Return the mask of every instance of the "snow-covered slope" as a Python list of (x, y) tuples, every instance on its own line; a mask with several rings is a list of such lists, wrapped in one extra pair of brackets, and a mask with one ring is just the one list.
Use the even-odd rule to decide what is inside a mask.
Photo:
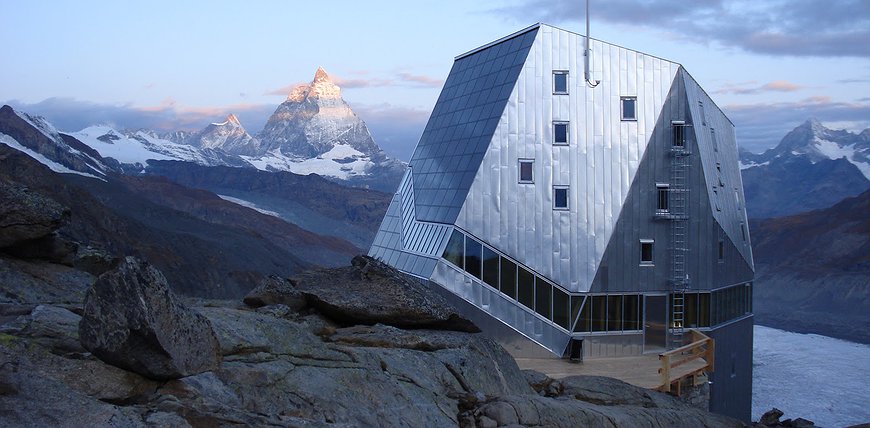
[(104, 176), (113, 169), (106, 164), (99, 154), (77, 140), (61, 135), (56, 128), (43, 117), (29, 115), (23, 112), (16, 111), (9, 106), (3, 106), (0, 110), (0, 142), (15, 149), (23, 152), (56, 172), (74, 173), (97, 178)]
[(303, 175), (314, 173), (320, 175), (338, 178), (345, 180), (358, 176), (363, 176), (374, 164), (369, 156), (365, 155), (349, 145), (343, 144), (337, 144), (325, 153), (311, 158), (293, 157), (283, 154), (280, 149), (275, 149), (263, 156), (255, 157), (241, 156), (248, 162), (258, 169), (265, 171), (287, 171)]
[(843, 130), (833, 130), (826, 127), (815, 119), (810, 119), (787, 134), (776, 147), (768, 150), (761, 154), (754, 154), (746, 152), (741, 152), (741, 168), (746, 169), (770, 164), (771, 162), (792, 157), (803, 157), (814, 164), (823, 160), (835, 160), (844, 158), (850, 163), (856, 166), (866, 178), (870, 181), (870, 128), (858, 134)]
[(748, 214), (752, 218), (767, 218), (800, 213), (831, 206), (847, 197), (855, 196), (870, 188), (870, 128), (857, 135), (843, 130), (830, 130), (812, 118), (789, 132), (776, 147), (759, 154), (741, 151), (740, 158)]
[(870, 345), (854, 343), (819, 335), (794, 333), (758, 325), (754, 328), (752, 420), (757, 420), (765, 412), (775, 407), (785, 412), (784, 418), (794, 419), (800, 417), (811, 420), (819, 426), (832, 427), (845, 427), (870, 421), (870, 408), (867, 404), (867, 386), (870, 382)]
[(149, 160), (175, 160), (192, 162), (203, 165), (223, 165), (240, 166), (244, 164), (240, 159), (236, 159), (221, 152), (209, 149), (199, 149), (190, 145), (177, 143), (161, 138), (154, 131), (143, 130), (122, 132), (105, 125), (96, 125), (69, 134), (100, 153), (101, 157), (114, 159), (123, 164), (132, 165), (141, 170), (146, 168)]
[(253, 154), (260, 143), (246, 131), (234, 114), (230, 114), (223, 122), (217, 123), (212, 123), (204, 129), (190, 138), (188, 142), (192, 145), (202, 148), (211, 149), (219, 149), (230, 154), (240, 155), (243, 154)]

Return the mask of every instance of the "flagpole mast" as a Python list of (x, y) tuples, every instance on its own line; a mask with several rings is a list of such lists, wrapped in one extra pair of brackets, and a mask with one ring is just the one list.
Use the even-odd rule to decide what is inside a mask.
[(590, 70), (591, 53), (590, 46), (590, 25), (589, 0), (586, 0), (586, 27), (585, 48), (584, 52), (585, 60), (585, 79), (587, 84), (592, 88), (596, 87), (601, 81), (595, 80), (593, 82)]

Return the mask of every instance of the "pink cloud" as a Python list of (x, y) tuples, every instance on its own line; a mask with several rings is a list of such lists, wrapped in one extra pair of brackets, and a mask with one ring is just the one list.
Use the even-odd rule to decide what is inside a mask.
[(741, 95), (762, 93), (763, 92), (794, 92), (805, 88), (806, 87), (782, 80), (777, 80), (759, 86), (754, 84), (755, 82), (728, 84), (714, 93), (729, 94), (727, 93)]

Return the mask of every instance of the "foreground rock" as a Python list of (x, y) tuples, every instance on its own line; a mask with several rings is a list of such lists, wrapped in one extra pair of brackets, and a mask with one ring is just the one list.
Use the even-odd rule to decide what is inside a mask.
[(246, 305), (256, 308), (272, 305), (284, 305), (293, 310), (297, 311), (305, 306), (305, 298), (303, 294), (294, 287), (292, 283), (288, 280), (275, 275), (270, 275), (259, 283), (256, 287), (245, 296), (243, 300)]
[(127, 257), (114, 269), (102, 275), (85, 296), (83, 317), (79, 325), (79, 335), (83, 346), (105, 362), (143, 375), (153, 379), (169, 379), (192, 375), (217, 368), (220, 361), (218, 342), (207, 319), (181, 304), (170, 291), (163, 275), (153, 267), (132, 257)]
[(25, 186), (0, 179), (0, 248), (7, 247), (25, 241), (45, 237), (53, 232), (69, 219), (70, 214), (69, 210), (50, 198), (31, 191)]
[(423, 284), (368, 256), (355, 256), (350, 267), (308, 271), (294, 278), (296, 287), (305, 294), (309, 305), (329, 317), (346, 325), (361, 324), (373, 325), (380, 323), (402, 328), (420, 328), (443, 329), (468, 332), (480, 332), (472, 322), (463, 317), (441, 297), (433, 293)]
[(463, 403), (466, 410), (460, 415), (460, 427), (493, 427), (512, 426), (565, 428), (583, 426), (606, 427), (641, 426), (650, 427), (744, 427), (741, 422), (692, 407), (669, 395), (637, 387), (615, 379), (595, 376), (573, 376), (558, 380), (551, 379), (540, 373), (526, 371), (526, 376), (539, 395), (521, 395), (492, 397), (485, 400)]
[[(406, 329), (386, 324), (352, 325), (335, 309), (348, 304), (347, 291), (317, 294), (328, 315), (299, 302), (299, 291), (288, 281), (274, 277), (249, 297), (258, 296), (257, 309), (240, 301), (184, 299), (193, 309), (184, 308), (168, 291), (161, 274), (143, 262), (130, 258), (101, 276), (86, 298), (80, 322), (75, 305), (0, 304), (0, 426), (169, 426), (384, 427), (515, 426), (539, 427), (610, 426), (740, 426), (740, 422), (701, 411), (663, 394), (638, 388), (611, 379), (590, 377), (555, 380), (538, 373), (521, 371), (507, 352), (486, 336), (447, 329), (418, 328)], [(395, 271), (372, 269), (362, 257), (354, 267), (320, 271), (313, 274), (330, 279), (329, 291), (348, 280), (376, 284), (409, 301), (439, 303), (421, 284), (409, 285)], [(393, 295), (393, 302), (375, 307), (370, 318), (391, 320), (402, 308), (392, 308), (399, 300)], [(439, 318), (426, 314), (432, 324), (451, 327), (449, 315)], [(202, 364), (189, 360), (197, 355), (212, 355)], [(438, 307), (441, 315), (453, 313), (451, 307)], [(78, 337), (92, 355), (76, 345)], [(367, 296), (355, 302), (373, 301), (377, 296)], [(364, 313), (361, 306), (350, 306), (357, 313)]]

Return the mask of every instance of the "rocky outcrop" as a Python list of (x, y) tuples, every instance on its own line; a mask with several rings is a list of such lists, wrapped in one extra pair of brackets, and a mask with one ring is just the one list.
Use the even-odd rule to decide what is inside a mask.
[[(771, 410), (764, 413), (758, 422), (754, 423), (752, 427), (761, 428), (775, 428), (808, 428), (815, 427), (814, 422), (801, 418), (781, 420), (780, 419), (785, 413), (776, 408), (772, 408)], [(853, 428), (870, 426), (870, 424), (864, 424), (853, 427)]]
[[(106, 356), (90, 345), (93, 355), (76, 346), (77, 335), (87, 345), (92, 330), (112, 328), (127, 345), (125, 358), (137, 357), (135, 364), (160, 347), (168, 358), (178, 357), (178, 345), (168, 346), (166, 339), (185, 337), (188, 352), (195, 353), (208, 334), (193, 334), (189, 323), (165, 321), (181, 307), (168, 291), (158, 271), (136, 260), (125, 259), (120, 266), (102, 275), (88, 295), (80, 323), (78, 314), (57, 305), (0, 305), (0, 412), (10, 426), (211, 426), (240, 425), (292, 427), (423, 426), (662, 426), (740, 426), (739, 422), (691, 408), (666, 395), (603, 378), (568, 378), (556, 381), (538, 373), (520, 371), (513, 359), (496, 343), (481, 335), (449, 330), (406, 329), (384, 324), (348, 326), (310, 306), (292, 310), (281, 290), (299, 298), (288, 281), (271, 277), (255, 295), (266, 305), (255, 308), (237, 301), (185, 299), (202, 322), (212, 326), (221, 360), (207, 370), (173, 379), (160, 379), (104, 363)], [(410, 286), (403, 278), (366, 258), (356, 258), (353, 267), (311, 274), (334, 278), (333, 285), (343, 284), (348, 276), (386, 288), (385, 295), (408, 293), (422, 299), (433, 299), (420, 284)], [(150, 336), (150, 350), (127, 338), (133, 335)], [(345, 298), (323, 292), (321, 299), (339, 298), (338, 308)], [(419, 302), (407, 296), (397, 299), (392, 302)], [(382, 307), (373, 307), (374, 314), (385, 313)], [(108, 333), (100, 335), (108, 345)]]
[(460, 415), (460, 427), (539, 426), (557, 428), (584, 426), (607, 427), (639, 426), (656, 427), (743, 427), (742, 422), (691, 407), (669, 395), (637, 387), (615, 379), (593, 376), (573, 376), (558, 380), (550, 379), (540, 373), (527, 373), (527, 377), (537, 386), (539, 395), (525, 395), (490, 397), (483, 400), (470, 400), (460, 404), (465, 409)]
[(96, 356), (110, 364), (156, 379), (169, 379), (192, 375), (217, 368), (219, 362), (218, 343), (209, 323), (204, 317), (181, 304), (169, 290), (165, 277), (154, 267), (129, 256), (114, 269), (101, 275), (85, 297), (83, 318), (79, 326), (79, 333), (82, 345)]
[(403, 328), (431, 328), (473, 332), (480, 331), (473, 323), (463, 317), (441, 297), (431, 292), (420, 282), (403, 275), (394, 269), (368, 256), (356, 256), (352, 261), (352, 267), (307, 271), (293, 279), (297, 288), (304, 293), (310, 305), (327, 316), (343, 324), (374, 324), (381, 323)]
[(26, 186), (0, 179), (0, 248), (7, 247), (26, 241), (46, 237), (56, 230), (68, 220), (70, 216), (69, 210), (57, 202), (36, 192), (31, 191)]
[(294, 287), (292, 283), (288, 280), (275, 275), (270, 275), (259, 283), (258, 285), (245, 296), (243, 300), (246, 305), (256, 308), (271, 305), (284, 305), (295, 312), (304, 307), (306, 304), (304, 295)]

